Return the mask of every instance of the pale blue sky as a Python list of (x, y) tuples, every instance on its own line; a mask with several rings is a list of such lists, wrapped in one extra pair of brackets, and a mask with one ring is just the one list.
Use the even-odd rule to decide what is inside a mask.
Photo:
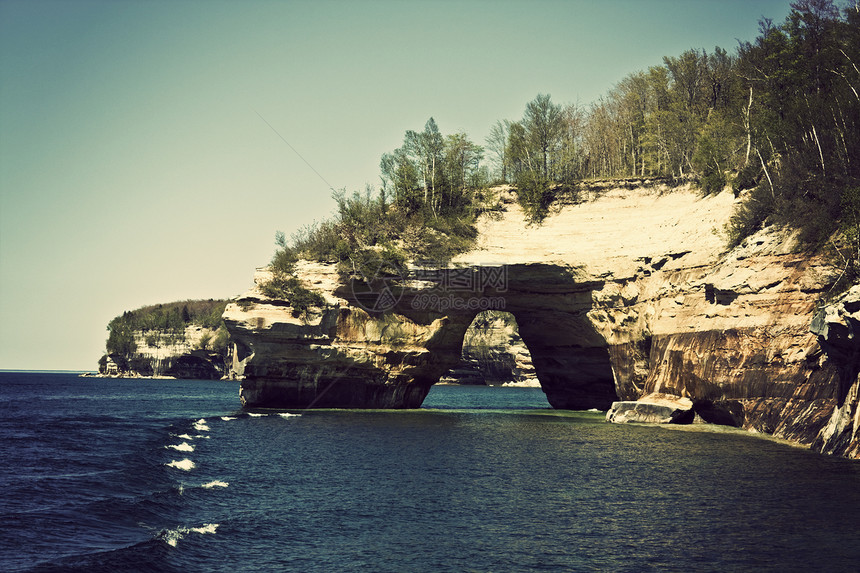
[(269, 262), (276, 229), (290, 234), (302, 225), (327, 216), (334, 209), (329, 189), (256, 114), (264, 116), (334, 188), (358, 189), (377, 183), (380, 154), (400, 146), (405, 129), (420, 129), (432, 115), (444, 134), (462, 130), (480, 144), (496, 119), (519, 119), (526, 103), (540, 93), (550, 93), (556, 102), (589, 104), (626, 76), (691, 48), (723, 47), (733, 53), (738, 40), (754, 40), (761, 15), (780, 23), (789, 11), (788, 0), (409, 1), (117, 1), (113, 2), (0, 0), (0, 369), (96, 369), (110, 318), (143, 305), (182, 299), (233, 297), (250, 286), (254, 268)]

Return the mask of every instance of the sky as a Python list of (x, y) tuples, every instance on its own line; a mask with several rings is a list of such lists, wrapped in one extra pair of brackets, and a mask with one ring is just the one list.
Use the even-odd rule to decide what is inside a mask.
[(479, 145), (497, 120), (521, 118), (526, 104), (540, 93), (548, 93), (556, 103), (588, 106), (629, 74), (655, 65), (690, 48), (735, 50), (739, 40), (754, 40), (762, 15), (781, 23), (789, 11), (788, 0), (604, 0), (318, 1), (0, 0), (0, 369), (53, 370), (95, 370), (104, 348), (110, 318), (145, 305), (181, 300), (235, 297), (251, 286), (254, 269), (269, 263), (278, 229), (288, 234), (333, 214), (332, 189), (360, 190), (378, 183), (380, 155), (401, 146), (405, 130), (419, 130), (433, 116), (443, 134), (463, 131)]

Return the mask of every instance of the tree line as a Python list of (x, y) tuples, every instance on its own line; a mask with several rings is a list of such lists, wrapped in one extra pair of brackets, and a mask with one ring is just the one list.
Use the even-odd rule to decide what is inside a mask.
[(706, 194), (731, 186), (741, 199), (727, 229), (731, 247), (769, 222), (799, 228), (808, 244), (821, 243), (841, 227), (852, 248), (840, 250), (847, 263), (860, 267), (860, 19), (858, 1), (839, 9), (832, 0), (797, 0), (782, 25), (761, 19), (758, 38), (740, 43), (734, 54), (717, 46), (712, 52), (695, 49), (663, 58), (662, 64), (629, 74), (591, 106), (555, 103), (549, 94), (540, 94), (527, 103), (521, 119), (496, 121), (481, 147), (462, 132), (444, 135), (432, 116), (420, 131), (407, 130), (401, 146), (380, 157), (380, 188), (334, 195), (339, 209), (333, 218), (299, 230), (288, 242), (281, 234), (273, 268), (281, 268), (281, 297), (305, 300), (307, 295), (292, 278), (293, 262), (301, 257), (340, 263), (344, 273), (354, 272), (370, 259), (396, 261), (410, 259), (444, 261), (473, 245), (476, 215), (494, 207), (488, 183), (512, 183), (529, 220), (540, 222), (559, 192), (571, 192), (580, 181), (593, 178), (641, 177), (686, 178), (697, 181)]
[(498, 180), (516, 184), (533, 210), (540, 211), (541, 203), (552, 199), (551, 187), (587, 178), (637, 176), (642, 177), (690, 177), (698, 181), (705, 192), (716, 192), (731, 184), (736, 193), (755, 188), (738, 209), (729, 230), (731, 243), (737, 243), (768, 220), (799, 227), (811, 243), (828, 236), (847, 218), (843, 215), (860, 181), (860, 5), (856, 1), (840, 10), (831, 0), (801, 0), (791, 4), (791, 12), (780, 26), (763, 18), (757, 39), (740, 43), (734, 55), (717, 46), (711, 53), (693, 48), (675, 57), (664, 57), (662, 64), (628, 75), (590, 107), (558, 105), (543, 93), (528, 104), (521, 120), (496, 122), (486, 140)]
[(149, 345), (154, 346), (161, 343), (171, 345), (185, 340), (185, 330), (187, 326), (194, 325), (213, 330), (223, 331), (221, 343), (226, 344), (226, 331), (223, 327), (222, 317), (227, 301), (210, 299), (208, 300), (190, 300), (146, 306), (132, 311), (127, 311), (111, 320), (107, 327), (109, 333), (106, 345), (106, 354), (116, 354), (129, 357), (137, 351), (136, 333), (142, 333)]

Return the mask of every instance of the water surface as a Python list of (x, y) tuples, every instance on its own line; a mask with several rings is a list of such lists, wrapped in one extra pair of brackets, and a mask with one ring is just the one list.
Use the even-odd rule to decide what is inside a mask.
[(671, 430), (662, 427), (606, 424), (601, 413), (553, 411), (539, 389), (435, 386), (420, 411), (245, 411), (239, 408), (236, 384), (210, 381), (118, 380), (78, 378), (72, 375), (0, 373), (0, 456), (0, 571), (753, 571), (856, 570), (860, 559), (860, 465), (736, 431)]

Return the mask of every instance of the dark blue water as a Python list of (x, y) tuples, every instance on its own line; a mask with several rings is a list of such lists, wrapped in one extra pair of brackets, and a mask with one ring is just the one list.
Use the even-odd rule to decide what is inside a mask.
[(207, 381), (111, 380), (79, 378), (70, 374), (0, 374), (0, 571), (495, 571), (856, 571), (860, 562), (860, 463), (824, 456), (741, 433), (606, 424), (599, 413), (549, 411), (540, 389), (434, 387), (421, 411), (312, 411), (286, 417), (277, 412), (239, 410), (236, 384)]

